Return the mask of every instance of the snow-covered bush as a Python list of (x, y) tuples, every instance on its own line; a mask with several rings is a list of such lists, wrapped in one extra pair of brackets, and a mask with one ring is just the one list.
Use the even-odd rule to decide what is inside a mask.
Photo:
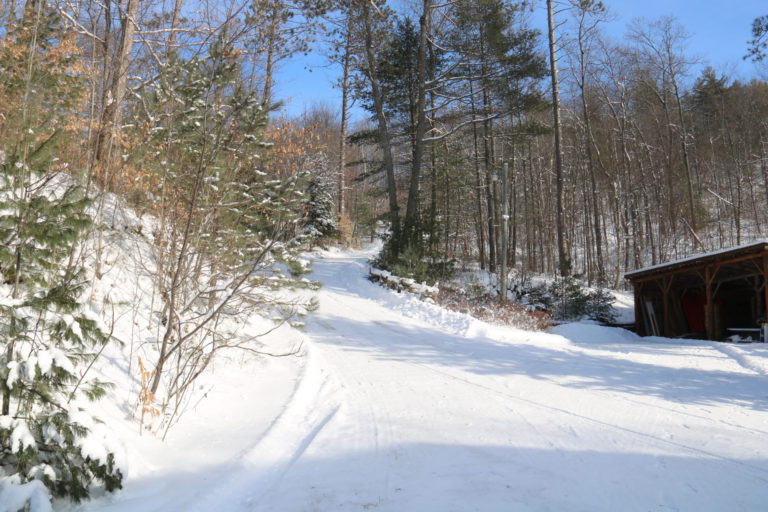
[(161, 183), (146, 205), (157, 221), (152, 228), (152, 253), (144, 264), (157, 284), (159, 299), (149, 327), (154, 334), (145, 342), (154, 349), (146, 358), (146, 372), (142, 372), (141, 410), (153, 412), (152, 430), (166, 432), (185, 409), (197, 378), (210, 367), (222, 351), (233, 348), (249, 349), (260, 333), (239, 334), (230, 320), (258, 311), (277, 322), (287, 322), (310, 305), (307, 300), (283, 292), (287, 288), (313, 285), (293, 273), (307, 272), (297, 258), (302, 247), (301, 216), (305, 200), (303, 174), (281, 175), (262, 170), (267, 145), (262, 134), (269, 118), (260, 96), (245, 84), (237, 49), (225, 30), (197, 55), (173, 55), (157, 80), (141, 92), (147, 109), (135, 112), (133, 140), (145, 141), (140, 147), (133, 147), (126, 164), (143, 169), (148, 190)]
[(606, 290), (600, 288), (594, 289), (588, 287), (575, 276), (568, 276), (563, 278), (557, 278), (548, 284), (540, 284), (529, 289), (524, 296), (525, 301), (533, 309), (551, 311), (555, 320), (564, 321), (587, 319), (605, 323), (611, 323), (615, 321), (617, 313), (613, 307), (614, 297)]
[(413, 279), (414, 281), (431, 284), (451, 278), (455, 273), (455, 259), (446, 259), (436, 252), (430, 250), (426, 243), (419, 244), (411, 243), (398, 251), (396, 247), (398, 242), (395, 235), (388, 234), (384, 236), (385, 240), (384, 246), (381, 252), (372, 263), (374, 267), (388, 271), (397, 276)]
[[(92, 484), (100, 481), (109, 492), (119, 488), (122, 476), (111, 452), (93, 447), (93, 419), (83, 413), (81, 399), (96, 400), (103, 396), (107, 384), (88, 377), (88, 369), (109, 337), (99, 318), (88, 309), (83, 298), (86, 281), (83, 269), (72, 256), (74, 247), (92, 221), (84, 212), (87, 201), (81, 188), (69, 185), (41, 187), (52, 176), (39, 174), (23, 166), (15, 166), (13, 154), (0, 173), (0, 266), (3, 282), (0, 286), (0, 334), (5, 346), (0, 358), (0, 389), (2, 393), (0, 416), (0, 476), (3, 480), (0, 498), (15, 486), (41, 481), (51, 496), (68, 497), (76, 501), (88, 498)], [(24, 182), (23, 174), (30, 177), (23, 188), (14, 186)], [(25, 486), (39, 494), (40, 486)]]
[(92, 446), (94, 420), (83, 413), (81, 399), (96, 400), (104, 395), (106, 383), (88, 377), (88, 369), (109, 339), (99, 318), (88, 309), (84, 302), (85, 274), (73, 254), (74, 247), (92, 221), (84, 212), (87, 202), (83, 189), (70, 185), (40, 187), (53, 178), (14, 163), (16, 155), (12, 155), (0, 174), (0, 265), (4, 282), (0, 287), (0, 334), (4, 342), (4, 350), (0, 357), (0, 389), (3, 393), (0, 414), (0, 476), (5, 494), (14, 486), (40, 480), (52, 496), (68, 497), (78, 501), (88, 497), (92, 484), (100, 481), (108, 491), (119, 488), (122, 477), (112, 453)]
[(478, 293), (479, 287), (472, 290), (463, 290), (450, 287), (441, 287), (440, 292), (436, 299), (440, 305), (450, 310), (468, 314), (476, 318), (493, 323), (513, 326), (517, 328), (532, 331), (545, 331), (551, 324), (550, 314), (544, 311), (530, 310), (522, 305), (513, 301), (508, 301), (504, 303), (500, 303), (495, 293), (487, 293), (483, 290)]

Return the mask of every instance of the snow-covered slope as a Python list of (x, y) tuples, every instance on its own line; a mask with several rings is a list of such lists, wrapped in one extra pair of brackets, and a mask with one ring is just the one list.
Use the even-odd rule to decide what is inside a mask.
[(132, 465), (125, 490), (87, 505), (86, 510), (131, 511), (440, 511), (535, 511), (764, 510), (768, 497), (768, 348), (762, 344), (737, 345), (638, 337), (626, 331), (585, 324), (562, 325), (549, 335), (496, 327), (378, 287), (365, 279), (368, 253), (327, 252), (314, 263), (314, 278), (326, 283), (319, 294), (320, 307), (307, 324), (303, 357), (222, 362), (206, 383), (214, 388), (182, 420), (164, 445), (149, 436), (138, 437), (132, 422), (116, 417)]
[[(97, 496), (89, 502), (74, 506), (62, 501), (55, 504), (55, 510), (103, 510), (116, 504), (120, 509), (137, 511), (174, 506), (193, 500), (197, 492), (209, 486), (212, 477), (217, 474), (224, 478), (236, 471), (247, 450), (265, 436), (298, 387), (308, 357), (302, 357), (305, 335), (286, 324), (256, 341), (249, 347), (278, 354), (299, 351), (297, 356), (272, 358), (235, 350), (225, 352), (200, 376), (179, 420), (168, 432), (163, 442), (163, 428), (151, 432), (141, 426), (138, 398), (140, 389), (139, 360), (150, 370), (157, 353), (157, 333), (148, 318), (161, 308), (158, 290), (152, 276), (154, 263), (151, 248), (155, 220), (149, 216), (139, 217), (116, 196), (107, 194), (97, 222), (103, 227), (100, 242), (94, 241), (87, 249), (87, 261), (93, 262), (97, 244), (101, 245), (100, 267), (90, 269), (92, 284), (89, 292), (89, 307), (100, 317), (117, 342), (110, 344), (91, 370), (100, 379), (115, 384), (105, 398), (91, 405), (91, 412), (114, 433), (108, 444), (125, 476), (123, 490), (113, 495)], [(254, 315), (234, 320), (242, 336), (256, 336), (275, 327), (270, 321)], [(148, 417), (146, 423), (159, 426)]]

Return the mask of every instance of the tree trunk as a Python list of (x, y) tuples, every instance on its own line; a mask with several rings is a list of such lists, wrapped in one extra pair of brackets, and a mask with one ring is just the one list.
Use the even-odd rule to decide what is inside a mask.
[(428, 122), (426, 108), (427, 68), (429, 37), (431, 22), (432, 0), (423, 0), (423, 10), (420, 20), (420, 30), (417, 60), (417, 119), (415, 133), (414, 147), (408, 197), (406, 206), (405, 225), (406, 236), (410, 239), (415, 235), (419, 222), (419, 203), (421, 172), (425, 143), (424, 139), (428, 128)]
[(586, 92), (586, 51), (584, 47), (583, 35), (580, 28), (579, 39), (579, 62), (581, 103), (586, 135), (585, 146), (588, 170), (591, 188), (591, 197), (593, 205), (593, 223), (597, 281), (598, 285), (604, 284), (605, 276), (603, 257), (601, 219), (593, 154), (593, 143), (594, 139), (592, 131), (591, 118), (589, 112), (589, 107)]
[[(485, 187), (487, 216), (489, 272), (495, 273), (498, 260), (498, 249), (496, 228), (497, 224), (496, 205), (494, 198), (494, 170), (492, 121), (487, 119), (492, 111), (491, 102), (488, 92), (488, 83), (482, 83), (483, 113), (485, 119), (483, 123), (483, 135), (484, 165), (486, 178)], [(488, 73), (486, 60), (487, 58), (484, 37), (482, 29), (478, 35), (480, 42), (481, 77), (486, 77)]]
[(182, 6), (183, 4), (183, 0), (175, 0), (170, 29), (167, 52), (169, 54), (173, 51), (176, 44), (178, 25), (179, 25)]
[(277, 24), (279, 23), (279, 8), (274, 4), (268, 32), (267, 51), (267, 57), (265, 67), (265, 77), (262, 98), (262, 104), (266, 109), (270, 108), (272, 98), (271, 94), (272, 90), (274, 69), (275, 61)]
[(555, 140), (555, 156), (556, 194), (556, 230), (558, 254), (558, 264), (560, 275), (565, 276), (569, 275), (571, 268), (570, 257), (566, 251), (563, 203), (563, 189), (564, 183), (562, 161), (561, 138), (560, 104), (558, 74), (555, 43), (555, 30), (552, 0), (547, 0), (548, 26), (551, 83), (552, 89), (553, 109)]
[(472, 112), (472, 127), (473, 139), (475, 179), (475, 196), (477, 211), (476, 227), (477, 233), (477, 243), (479, 251), (480, 266), (481, 270), (486, 268), (486, 258), (483, 219), (483, 212), (481, 196), (481, 176), (479, 162), (479, 154), (478, 133), (477, 124), (474, 120), (476, 111), (475, 109), (473, 85), (473, 81), (469, 79), (470, 93), (470, 104)]
[(110, 188), (113, 183), (113, 177), (106, 172), (113, 158), (113, 147), (121, 129), (122, 115), (122, 107), (127, 89), (127, 76), (129, 63), (131, 56), (136, 28), (136, 16), (138, 11), (140, 0), (128, 0), (126, 9), (121, 16), (122, 31), (115, 63), (112, 68), (112, 81), (106, 102), (103, 108), (102, 120), (98, 137), (96, 152), (96, 160), (106, 174), (102, 177), (104, 186)]
[(350, 64), (351, 52), (352, 14), (351, 9), (347, 14), (344, 54), (342, 58), (342, 78), (341, 82), (342, 94), (339, 151), (339, 157), (338, 196), (337, 207), (338, 217), (338, 224), (341, 228), (345, 208), (344, 193), (346, 162), (348, 113)]
[(377, 61), (373, 46), (373, 31), (371, 23), (371, 6), (365, 1), (362, 6), (363, 12), (366, 65), (367, 75), (370, 83), (376, 116), (378, 136), (383, 156), (387, 185), (389, 205), (389, 214), (392, 233), (396, 238), (400, 233), (400, 222), (396, 183), (394, 172), (394, 159), (392, 149), (391, 138), (385, 113), (382, 93), (379, 82), (377, 71)]

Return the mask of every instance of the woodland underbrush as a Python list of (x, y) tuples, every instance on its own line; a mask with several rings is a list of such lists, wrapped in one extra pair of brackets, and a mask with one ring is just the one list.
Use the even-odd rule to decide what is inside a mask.
[(461, 289), (449, 287), (441, 287), (435, 299), (436, 303), (449, 310), (467, 314), (475, 318), (491, 323), (505, 325), (532, 331), (546, 331), (552, 324), (552, 315), (546, 311), (535, 310), (531, 311), (523, 305), (512, 301), (500, 302), (495, 295), (488, 293), (480, 295), (473, 295)]

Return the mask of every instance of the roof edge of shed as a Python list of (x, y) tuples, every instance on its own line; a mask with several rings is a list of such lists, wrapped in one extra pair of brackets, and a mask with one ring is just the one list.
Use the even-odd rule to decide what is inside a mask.
[(624, 273), (624, 279), (630, 279), (637, 278), (641, 276), (652, 275), (656, 273), (663, 273), (664, 271), (693, 266), (699, 263), (703, 263), (707, 260), (716, 260), (728, 256), (736, 256), (742, 253), (761, 252), (758, 249), (768, 250), (768, 239), (761, 239), (746, 244), (695, 255), (647, 267)]

